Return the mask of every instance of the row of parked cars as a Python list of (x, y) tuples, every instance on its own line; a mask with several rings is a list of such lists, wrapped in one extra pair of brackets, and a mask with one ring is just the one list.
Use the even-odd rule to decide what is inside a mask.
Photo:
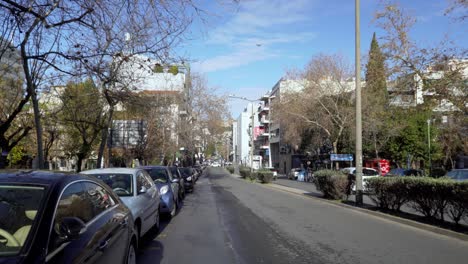
[(0, 171), (0, 263), (136, 263), (136, 251), (143, 236), (151, 230), (158, 232), (161, 215), (175, 216), (187, 192), (193, 192), (197, 180), (202, 174), (201, 168), (186, 168), (162, 166), (145, 166), (137, 168), (113, 168), (89, 170), (78, 174), (74, 173), (70, 174), (47, 171)]

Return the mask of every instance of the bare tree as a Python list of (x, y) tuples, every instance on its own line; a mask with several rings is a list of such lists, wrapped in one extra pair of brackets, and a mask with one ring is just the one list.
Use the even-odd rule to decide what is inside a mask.
[(352, 99), (353, 91), (352, 80), (348, 78), (352, 75), (352, 69), (341, 56), (335, 55), (321, 55), (314, 56), (307, 66), (305, 70), (295, 77), (304, 83), (304, 88), (300, 91), (289, 92), (282, 95), (281, 101), (274, 106), (277, 117), (282, 124), (286, 124), (286, 131), (290, 134), (289, 138), (297, 138), (305, 131), (312, 129), (316, 132), (315, 128), (326, 135), (326, 139), (330, 140), (332, 144), (334, 153), (339, 153), (339, 144), (343, 137), (346, 130), (352, 125), (353, 117)]

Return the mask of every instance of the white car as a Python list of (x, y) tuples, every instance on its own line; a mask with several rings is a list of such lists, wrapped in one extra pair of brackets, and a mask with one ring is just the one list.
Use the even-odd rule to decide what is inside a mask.
[(221, 167), (221, 164), (217, 162), (213, 162), (211, 165), (211, 167)]
[[(363, 167), (362, 170), (362, 178), (363, 190), (367, 190), (366, 183), (366, 181), (364, 180), (371, 178), (380, 176), (378, 171), (372, 168)], [(341, 169), (341, 171), (347, 174), (350, 174), (355, 175), (356, 169), (355, 167), (349, 167)], [(353, 190), (354, 191), (356, 190), (356, 186), (354, 183)]]
[(143, 169), (131, 168), (107, 168), (105, 169), (95, 169), (81, 172), (81, 173), (98, 178), (108, 185), (113, 189), (114, 193), (118, 195), (123, 202), (131, 211), (134, 218), (135, 228), (139, 239), (152, 228), (159, 229), (160, 219), (160, 214), (159, 210), (160, 206), (160, 195), (157, 187), (147, 172)]

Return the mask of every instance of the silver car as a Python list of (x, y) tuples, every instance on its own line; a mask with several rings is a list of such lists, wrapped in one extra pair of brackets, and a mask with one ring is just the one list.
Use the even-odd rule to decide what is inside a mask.
[(144, 169), (124, 168), (107, 168), (105, 169), (95, 169), (81, 172), (81, 173), (96, 177), (111, 187), (114, 191), (131, 211), (134, 218), (135, 228), (139, 239), (152, 228), (159, 229), (160, 213), (159, 214), (160, 202), (160, 195), (158, 189), (149, 175)]

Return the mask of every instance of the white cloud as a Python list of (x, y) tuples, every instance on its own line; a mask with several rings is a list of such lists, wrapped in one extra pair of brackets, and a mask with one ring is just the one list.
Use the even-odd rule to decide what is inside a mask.
[(303, 31), (298, 31), (294, 27), (309, 20), (311, 0), (256, 0), (254, 1), (240, 1), (239, 11), (230, 19), (225, 24), (221, 25), (212, 32), (205, 44), (211, 46), (220, 46), (229, 51), (227, 54), (222, 54), (198, 63), (198, 68), (204, 72), (210, 72), (242, 66), (247, 64), (272, 58), (279, 56), (279, 50), (277, 46), (282, 44), (304, 42), (315, 37), (314, 33)]

